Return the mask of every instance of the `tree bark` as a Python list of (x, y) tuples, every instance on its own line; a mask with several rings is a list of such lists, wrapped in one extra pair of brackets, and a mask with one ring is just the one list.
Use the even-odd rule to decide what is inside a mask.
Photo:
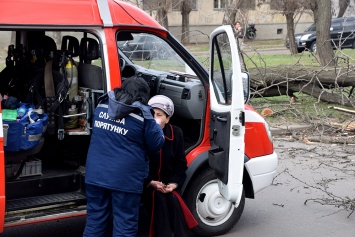
[(185, 45), (189, 43), (189, 15), (192, 10), (191, 0), (183, 0), (182, 4), (181, 5), (182, 24), (182, 28), (181, 43)]
[[(236, 21), (236, 15), (237, 11), (240, 7), (244, 0), (232, 0), (230, 4), (229, 5), (227, 1), (224, 2), (226, 2), (223, 20), (222, 25), (230, 25), (234, 26), (234, 24)], [(244, 25), (246, 24), (242, 24), (242, 27), (245, 28)]]
[(293, 65), (291, 66), (273, 67), (269, 67), (265, 70), (261, 70), (254, 68), (249, 69), (250, 76), (251, 80), (251, 86), (255, 88), (258, 87), (264, 87), (279, 83), (283, 83), (287, 80), (310, 82), (312, 80), (319, 80), (324, 86), (328, 88), (337, 87), (344, 87), (355, 86), (355, 73), (354, 69), (350, 68), (338, 67), (331, 68), (315, 67), (311, 67), (297, 66)]
[(337, 18), (343, 17), (344, 14), (348, 7), (350, 3), (350, 0), (339, 0), (339, 10)]
[(169, 30), (168, 15), (167, 17), (168, 9), (167, 11), (168, 3), (165, 1), (167, 0), (160, 0), (158, 3), (158, 7), (157, 11), (156, 20), (164, 27), (168, 30)]
[(314, 21), (315, 24), (317, 22), (318, 12), (318, 6), (317, 1), (319, 0), (308, 0), (307, 8), (311, 9), (313, 13)]
[(295, 33), (294, 26), (294, 12), (290, 12), (285, 14), (286, 18), (287, 26), (287, 33), (289, 41), (290, 50), (291, 54), (296, 54), (298, 53), (297, 48), (295, 43), (295, 39), (294, 34)]
[(312, 96), (313, 97), (317, 98), (318, 100), (333, 103), (335, 103), (355, 108), (355, 101), (348, 98), (341, 94), (337, 94), (330, 92), (326, 91), (325, 89), (321, 88), (315, 84), (308, 84), (304, 83), (296, 84), (291, 83), (289, 86), (290, 89), (294, 91), (298, 91)]
[(316, 31), (317, 39), (316, 43), (317, 47), (317, 53), (319, 57), (319, 61), (322, 66), (331, 65), (331, 66), (335, 65), (334, 54), (331, 43), (330, 39), (331, 39), (330, 33), (331, 19), (331, 0), (317, 0), (318, 8), (318, 13), (316, 25)]
[(251, 88), (255, 97), (266, 97), (284, 95), (292, 96), (294, 92), (301, 92), (312, 96), (320, 100), (344, 105), (354, 107), (354, 101), (349, 99), (343, 94), (334, 93), (328, 88), (334, 88), (355, 86), (354, 76), (355, 78), (355, 71), (348, 68), (339, 68), (341, 67), (325, 69), (321, 67), (310, 67), (298, 66), (300, 67), (294, 66), (282, 67), (282, 69), (275, 67), (271, 67), (264, 70), (260, 70), (255, 68), (249, 70), (251, 81)]

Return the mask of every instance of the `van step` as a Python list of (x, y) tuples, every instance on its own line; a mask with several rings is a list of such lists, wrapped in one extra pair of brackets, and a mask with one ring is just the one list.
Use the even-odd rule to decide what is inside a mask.
[(84, 202), (86, 199), (84, 195), (82, 193), (78, 192), (69, 192), (67, 193), (56, 194), (48, 195), (31, 197), (11, 200), (8, 200), (6, 204), (6, 212), (9, 212), (21, 210), (41, 207), (46, 206), (59, 204), (71, 202)]

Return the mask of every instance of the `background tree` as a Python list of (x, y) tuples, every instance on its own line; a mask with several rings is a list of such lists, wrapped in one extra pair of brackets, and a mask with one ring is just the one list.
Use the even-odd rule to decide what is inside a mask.
[(316, 28), (317, 42), (317, 53), (319, 56), (319, 61), (322, 66), (331, 65), (331, 66), (335, 65), (334, 54), (331, 43), (330, 39), (331, 15), (331, 0), (317, 0), (318, 9), (317, 14)]
[(234, 26), (234, 24), (236, 20), (236, 14), (238, 10), (241, 6), (244, 0), (233, 0), (231, 1), (225, 1), (224, 15), (222, 23), (222, 25), (230, 25)]
[(343, 17), (343, 16), (347, 9), (350, 4), (350, 0), (339, 0), (339, 11), (337, 17), (338, 18)]
[(157, 11), (156, 20), (164, 27), (168, 30), (169, 30), (169, 25), (168, 18), (167, 13), (168, 15), (169, 6), (171, 6), (171, 1), (169, 0), (158, 0), (157, 3)]
[(317, 0), (305, 0), (305, 8), (309, 9), (313, 12), (314, 22), (315, 24), (317, 21), (318, 11), (318, 7)]
[(291, 54), (298, 54), (294, 36), (295, 32), (295, 23), (294, 18), (296, 14), (296, 11), (302, 9), (303, 4), (303, 0), (274, 0), (270, 2), (270, 7), (279, 11), (286, 17), (287, 35), (287, 36), (289, 40), (290, 50)]
[(193, 8), (193, 0), (182, 0), (181, 2), (181, 6), (182, 24), (182, 28), (181, 43), (185, 45), (189, 43), (190, 29), (189, 17), (191, 12)]

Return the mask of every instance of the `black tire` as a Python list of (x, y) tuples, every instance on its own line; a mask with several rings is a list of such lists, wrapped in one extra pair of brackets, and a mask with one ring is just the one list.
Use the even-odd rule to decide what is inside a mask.
[(315, 40), (314, 43), (313, 41), (310, 47), (310, 51), (312, 52), (316, 52), (317, 49), (316, 42)]
[(247, 38), (251, 40), (255, 40), (256, 36), (256, 32), (248, 32), (247, 37)]
[(167, 49), (162, 47), (163, 48), (159, 48), (157, 54), (158, 54), (158, 58), (162, 60), (164, 60), (168, 58), (169, 57), (169, 53)]
[(352, 49), (355, 49), (355, 38), (352, 44)]
[[(213, 236), (222, 235), (230, 231), (236, 224), (239, 220), (244, 209), (245, 201), (244, 189), (239, 206), (236, 209), (233, 204), (223, 198), (219, 193), (217, 180), (213, 170), (209, 167), (200, 172), (193, 180), (184, 194), (186, 198), (186, 202), (189, 208), (198, 222), (198, 226), (193, 229), (193, 232), (199, 236)], [(217, 205), (217, 208), (213, 208), (213, 205)], [(220, 211), (224, 209), (224, 213)], [(207, 200), (209, 202), (203, 202)]]
[(152, 57), (152, 53), (148, 52), (147, 53), (143, 53), (143, 59), (146, 60), (150, 60), (154, 57)]

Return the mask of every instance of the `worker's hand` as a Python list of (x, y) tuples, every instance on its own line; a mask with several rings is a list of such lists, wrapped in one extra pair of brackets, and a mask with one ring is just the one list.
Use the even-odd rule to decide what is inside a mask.
[(165, 124), (163, 122), (160, 118), (154, 118), (157, 124), (160, 125), (161, 128), (164, 128)]

